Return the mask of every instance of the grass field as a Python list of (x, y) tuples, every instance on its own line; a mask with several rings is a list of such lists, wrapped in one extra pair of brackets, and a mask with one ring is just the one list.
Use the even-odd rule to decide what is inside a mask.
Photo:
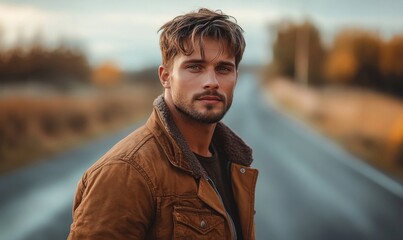
[(271, 80), (267, 85), (267, 89), (278, 103), (291, 114), (301, 119), (364, 160), (386, 172), (403, 180), (403, 101), (380, 94), (366, 90), (337, 87), (311, 88), (296, 84), (283, 79)]
[(128, 125), (145, 116), (151, 111), (153, 99), (159, 94), (159, 90), (143, 84), (133, 84), (110, 88), (93, 88), (65, 93), (36, 89), (28, 92), (12, 90), (0, 96), (0, 174), (25, 166), (41, 159), (47, 155), (62, 151), (95, 137)]

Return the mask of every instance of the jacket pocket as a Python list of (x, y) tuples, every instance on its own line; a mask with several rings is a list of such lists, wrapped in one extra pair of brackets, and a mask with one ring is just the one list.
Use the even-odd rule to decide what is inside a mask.
[(217, 214), (213, 212), (206, 209), (197, 209), (189, 207), (176, 206), (173, 213), (174, 223), (174, 234), (173, 239), (225, 239), (225, 233), (224, 218)]

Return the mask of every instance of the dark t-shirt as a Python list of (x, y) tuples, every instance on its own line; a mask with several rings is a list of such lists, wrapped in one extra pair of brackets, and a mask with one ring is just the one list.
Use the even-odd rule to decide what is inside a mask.
[(230, 166), (224, 156), (217, 151), (212, 146), (209, 150), (213, 153), (212, 157), (205, 157), (195, 154), (195, 155), (212, 180), (220, 195), (226, 210), (231, 217), (234, 223), (237, 235), (237, 239), (242, 239), (242, 231), (238, 211), (233, 195), (229, 169)]

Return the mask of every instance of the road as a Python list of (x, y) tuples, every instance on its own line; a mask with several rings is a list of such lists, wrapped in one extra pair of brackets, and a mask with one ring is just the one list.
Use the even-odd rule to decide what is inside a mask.
[[(400, 225), (403, 218), (403, 185), (395, 181), (352, 156), (324, 137), (284, 114), (269, 97), (264, 98), (252, 76), (247, 74), (239, 80), (232, 108), (223, 120), (242, 137), (254, 150), (254, 161), (253, 166), (259, 169), (259, 175), (256, 193), (256, 229), (257, 239), (293, 240), (340, 239), (403, 239), (403, 229)], [(78, 147), (60, 155), (45, 160), (38, 164), (4, 176), (0, 176), (0, 239), (9, 240), (26, 240), (66, 239), (71, 221), (71, 208), (76, 185), (83, 172), (115, 143), (134, 129), (137, 125), (115, 134)]]

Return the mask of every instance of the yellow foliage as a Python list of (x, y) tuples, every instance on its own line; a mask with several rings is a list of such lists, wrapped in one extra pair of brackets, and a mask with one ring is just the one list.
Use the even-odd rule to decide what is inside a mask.
[(359, 81), (365, 81), (372, 82), (377, 81), (376, 76), (379, 71), (379, 67), (378, 67), (382, 42), (379, 36), (375, 33), (365, 31), (357, 29), (346, 29), (339, 33), (335, 38), (326, 62), (325, 65), (325, 75), (327, 79), (336, 82), (349, 82), (351, 83)]
[(403, 162), (403, 114), (399, 115), (401, 116), (398, 116), (393, 124), (391, 124), (390, 131), (387, 132), (388, 136), (385, 155), (383, 157), (384, 161), (390, 163), (394, 164), (392, 163), (402, 164)]
[(393, 75), (403, 76), (403, 35), (399, 36), (397, 36), (393, 38), (383, 46), (381, 57), (380, 64), (383, 73), (386, 75), (390, 74)]
[(398, 148), (396, 147), (401, 147), (403, 143), (403, 114), (402, 114), (396, 119), (395, 124), (392, 125), (390, 133), (389, 139), (393, 147)]
[(354, 56), (351, 51), (343, 50), (341, 51), (336, 51), (330, 54), (329, 55), (325, 65), (325, 73), (327, 78), (332, 81), (337, 82), (342, 82), (344, 83), (352, 81), (356, 72), (358, 65), (357, 59)]
[(122, 74), (120, 69), (116, 64), (109, 62), (102, 64), (98, 67), (93, 70), (92, 77), (92, 82), (98, 85), (107, 86), (117, 85), (121, 80), (121, 76)]

